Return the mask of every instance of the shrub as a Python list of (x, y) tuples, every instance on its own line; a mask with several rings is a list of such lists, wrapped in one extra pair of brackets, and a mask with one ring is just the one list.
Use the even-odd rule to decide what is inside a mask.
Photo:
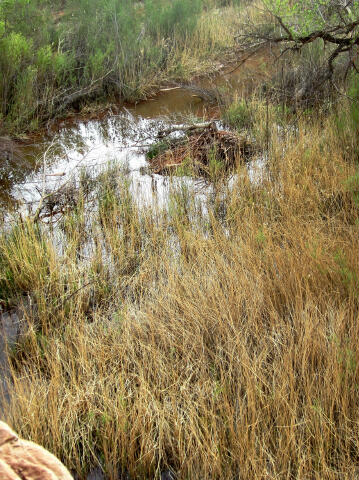
[(254, 121), (253, 114), (249, 105), (245, 100), (238, 100), (230, 104), (224, 112), (222, 116), (224, 122), (229, 126), (238, 130), (250, 130), (253, 125)]

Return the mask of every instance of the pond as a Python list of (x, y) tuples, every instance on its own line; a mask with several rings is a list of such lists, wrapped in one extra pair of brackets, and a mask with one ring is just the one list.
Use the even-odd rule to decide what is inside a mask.
[[(33, 211), (43, 193), (57, 189), (84, 168), (90, 173), (95, 173), (106, 164), (115, 161), (127, 166), (135, 195), (145, 203), (153, 200), (154, 193), (158, 202), (165, 201), (168, 189), (168, 178), (150, 173), (145, 156), (145, 148), (155, 141), (158, 131), (173, 123), (188, 122), (197, 119), (219, 119), (219, 109), (215, 101), (216, 97), (222, 91), (227, 90), (241, 94), (252, 89), (254, 85), (263, 80), (266, 63), (266, 53), (259, 53), (240, 66), (225, 69), (214, 77), (202, 78), (189, 87), (185, 85), (164, 89), (153, 98), (134, 105), (119, 105), (95, 115), (74, 115), (50, 125), (45, 132), (37, 134), (18, 145), (14, 154), (6, 156), (0, 163), (0, 183), (1, 187), (0, 204), (4, 214), (14, 205), (29, 213)], [(186, 178), (189, 184), (195, 185), (197, 180)]]

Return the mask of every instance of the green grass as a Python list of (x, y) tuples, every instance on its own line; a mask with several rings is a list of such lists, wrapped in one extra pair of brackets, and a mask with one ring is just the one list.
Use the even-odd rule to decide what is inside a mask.
[(254, 117), (250, 107), (246, 101), (242, 99), (238, 99), (231, 103), (224, 111), (222, 116), (225, 124), (240, 131), (245, 130), (249, 131), (253, 127), (254, 121)]

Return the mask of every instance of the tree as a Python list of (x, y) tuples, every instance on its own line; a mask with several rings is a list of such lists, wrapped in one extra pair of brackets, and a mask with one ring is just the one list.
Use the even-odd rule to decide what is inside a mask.
[(335, 60), (344, 54), (348, 56), (344, 76), (353, 68), (359, 74), (355, 56), (358, 52), (359, 40), (359, 0), (263, 0), (264, 10), (271, 15), (272, 22), (265, 24), (248, 23), (237, 37), (242, 47), (258, 47), (268, 43), (283, 44), (287, 45), (284, 51), (290, 50), (299, 51), (302, 47), (311, 43), (321, 38), (325, 45), (330, 44), (327, 61), (328, 69), (324, 80), (332, 80), (335, 67)]

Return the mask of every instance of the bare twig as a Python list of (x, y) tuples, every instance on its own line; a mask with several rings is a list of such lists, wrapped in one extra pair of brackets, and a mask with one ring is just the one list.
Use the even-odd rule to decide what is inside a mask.
[(79, 166), (85, 159), (91, 151), (87, 152), (72, 169), (69, 173), (68, 179), (55, 190), (45, 194), (46, 184), (46, 177), (45, 173), (46, 169), (46, 156), (50, 149), (53, 144), (53, 141), (45, 152), (44, 157), (44, 164), (43, 185), (41, 195), (37, 208), (34, 215), (33, 215), (31, 220), (34, 222), (38, 221), (42, 210), (44, 201), (50, 198), (58, 193), (66, 187), (72, 179), (72, 174)]
[(170, 134), (177, 131), (184, 131), (184, 132), (203, 129), (212, 128), (213, 130), (217, 130), (215, 122), (211, 121), (212, 122), (207, 122), (194, 124), (190, 125), (173, 125), (173, 126), (166, 129), (158, 132), (158, 137), (161, 138)]

